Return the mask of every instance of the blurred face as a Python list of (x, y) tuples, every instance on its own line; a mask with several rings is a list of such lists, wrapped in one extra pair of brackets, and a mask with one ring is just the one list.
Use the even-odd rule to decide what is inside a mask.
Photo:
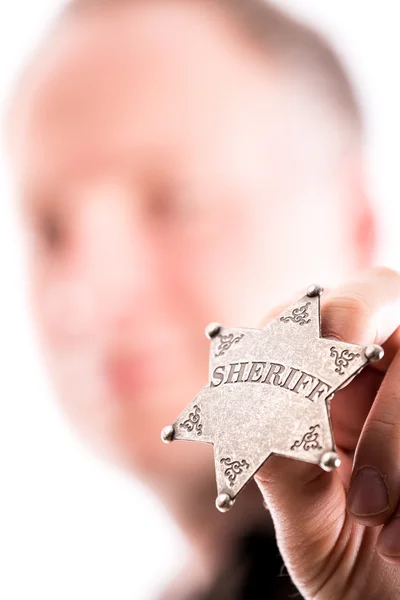
[(202, 332), (210, 320), (238, 326), (256, 326), (269, 307), (318, 278), (338, 273), (340, 258), (329, 243), (342, 237), (339, 211), (304, 181), (300, 165), (306, 141), (294, 139), (274, 68), (252, 52), (222, 17), (201, 6), (162, 2), (112, 9), (75, 17), (60, 26), (34, 68), (19, 107), (13, 137), (15, 164), (29, 233), (33, 305), (50, 369), (65, 410), (80, 432), (94, 444), (148, 476), (157, 472), (180, 473), (212, 468), (212, 461), (193, 460), (201, 451), (198, 445), (167, 449), (160, 442), (160, 429), (174, 419), (207, 381), (208, 343)]

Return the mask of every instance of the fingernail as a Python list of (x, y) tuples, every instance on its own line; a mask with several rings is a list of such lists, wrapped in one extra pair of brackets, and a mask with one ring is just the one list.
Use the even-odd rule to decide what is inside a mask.
[(348, 509), (356, 516), (370, 516), (377, 515), (388, 509), (389, 505), (389, 497), (386, 485), (378, 470), (372, 467), (363, 467), (357, 473), (352, 483), (348, 496)]
[(383, 529), (380, 535), (379, 542), (380, 551), (384, 554), (391, 556), (400, 556), (400, 516), (396, 516), (390, 523), (388, 526)]

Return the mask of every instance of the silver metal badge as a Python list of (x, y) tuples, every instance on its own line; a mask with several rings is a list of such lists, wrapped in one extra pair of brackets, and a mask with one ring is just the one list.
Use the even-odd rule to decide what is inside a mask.
[(319, 465), (328, 472), (341, 465), (336, 449), (330, 419), (330, 404), (335, 392), (349, 383), (367, 364), (382, 359), (384, 351), (380, 346), (359, 346), (321, 337), (320, 297), (324, 289), (316, 285), (311, 285), (305, 296), (274, 319), (264, 329), (226, 328), (214, 323), (207, 327), (206, 335), (211, 340), (209, 382), (181, 414), (173, 425), (164, 428), (161, 435), (163, 441), (168, 444), (174, 440), (195, 441), (213, 444), (218, 495), (215, 506), (222, 512), (229, 510), (242, 489), (272, 454), (284, 456)]

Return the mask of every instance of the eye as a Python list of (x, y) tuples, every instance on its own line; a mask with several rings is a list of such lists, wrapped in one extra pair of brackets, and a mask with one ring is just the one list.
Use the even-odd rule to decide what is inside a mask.
[(160, 221), (185, 222), (195, 219), (199, 214), (199, 203), (196, 198), (189, 194), (184, 193), (180, 190), (173, 191), (163, 191), (162, 193), (154, 194), (149, 204), (149, 210), (152, 216)]
[(62, 217), (54, 213), (45, 213), (39, 216), (37, 220), (37, 233), (39, 237), (39, 241), (44, 245), (45, 249), (49, 250), (53, 252), (58, 251), (61, 249), (65, 242), (66, 235), (65, 228)]
[(175, 214), (177, 211), (177, 204), (172, 195), (164, 191), (153, 194), (149, 202), (149, 211), (154, 218), (161, 220), (165, 220), (175, 216)]

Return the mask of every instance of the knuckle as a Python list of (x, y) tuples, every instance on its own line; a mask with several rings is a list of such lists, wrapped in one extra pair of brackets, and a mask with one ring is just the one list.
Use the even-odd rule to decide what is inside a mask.
[(369, 325), (371, 317), (371, 308), (365, 298), (360, 294), (347, 294), (330, 298), (326, 304), (323, 312), (324, 320), (322, 324), (323, 334), (325, 337), (334, 338), (340, 341), (348, 341), (349, 335), (355, 339), (358, 337), (358, 333)]
[(391, 267), (384, 265), (380, 265), (372, 268), (373, 273), (379, 278), (392, 279), (396, 280), (400, 283), (400, 272)]
[(388, 411), (371, 417), (366, 427), (366, 433), (382, 438), (382, 442), (389, 441), (387, 440), (400, 442), (400, 419)]
[(387, 305), (394, 300), (400, 300), (400, 272), (385, 265), (378, 265), (370, 268), (363, 272), (351, 282), (333, 292), (327, 298), (323, 307), (324, 321), (322, 325), (325, 337), (335, 338), (341, 341), (350, 341), (349, 337), (353, 338), (352, 341), (371, 340), (367, 343), (372, 343), (381, 337), (379, 328), (380, 318), (379, 308)]

